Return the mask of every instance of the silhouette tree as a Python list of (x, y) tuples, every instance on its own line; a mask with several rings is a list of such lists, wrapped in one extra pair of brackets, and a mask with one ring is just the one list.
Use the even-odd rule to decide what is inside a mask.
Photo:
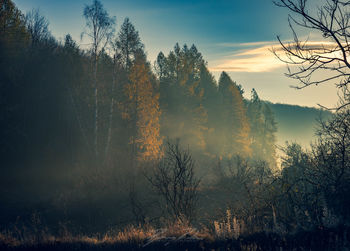
[(132, 60), (135, 59), (135, 55), (140, 51), (144, 50), (144, 46), (141, 41), (139, 35), (137, 30), (136, 32), (134, 25), (130, 22), (129, 18), (125, 18), (125, 19), (118, 34), (118, 37), (116, 41), (116, 47), (119, 51), (120, 55), (120, 59), (126, 70), (129, 71), (130, 68), (132, 63)]
[(334, 117), (327, 121), (320, 121), (318, 131), (317, 129), (318, 141), (313, 147), (313, 164), (309, 171), (309, 177), (308, 181), (312, 184), (321, 188), (324, 194), (324, 197), (329, 208), (331, 210), (339, 217), (340, 222), (350, 222), (350, 211), (348, 205), (350, 202), (350, 186), (349, 182), (350, 176), (350, 109), (343, 109), (343, 110), (334, 115)]
[(277, 178), (275, 184), (278, 188), (275, 192), (276, 199), (274, 203), (279, 224), (283, 224), (288, 231), (292, 231), (295, 229), (310, 229), (310, 228), (322, 225), (323, 206), (320, 188), (307, 181), (310, 178), (316, 178), (308, 175), (312, 164), (312, 156), (296, 143), (288, 144), (282, 150), (283, 154), (281, 158), (281, 165), (282, 169), (281, 176)]
[(28, 30), (31, 36), (31, 41), (34, 46), (40, 41), (46, 41), (50, 39), (51, 37), (51, 33), (50, 33), (48, 28), (49, 24), (49, 22), (45, 17), (41, 15), (38, 9), (34, 9), (32, 10), (26, 14), (25, 18), (25, 22)]
[[(301, 85), (295, 87), (299, 89), (314, 85), (331, 82), (334, 82), (339, 89), (343, 91), (343, 96), (336, 110), (338, 110), (350, 104), (350, 94), (348, 84), (350, 81), (350, 64), (349, 59), (350, 53), (349, 49), (350, 45), (349, 37), (350, 7), (349, 1), (335, 0), (330, 0), (322, 1), (320, 5), (315, 5), (315, 3), (307, 0), (276, 0), (275, 5), (288, 9), (293, 15), (289, 15), (289, 25), (293, 34), (294, 41), (289, 43), (283, 41), (278, 37), (284, 56), (280, 54), (278, 49), (274, 49), (275, 55), (282, 61), (288, 64), (288, 72), (286, 75), (291, 78), (299, 81)], [(311, 31), (315, 31), (324, 38), (324, 41), (315, 43), (307, 40), (302, 42), (294, 26)], [(324, 77), (320, 77), (319, 72), (325, 72)]]
[(194, 174), (195, 163), (189, 151), (181, 148), (178, 141), (174, 144), (168, 141), (166, 147), (165, 155), (162, 161), (154, 168), (153, 176), (147, 178), (154, 188), (162, 197), (165, 200), (166, 208), (171, 217), (175, 217), (175, 219), (186, 220), (193, 220), (195, 213), (196, 205), (198, 198), (198, 188), (200, 181)]

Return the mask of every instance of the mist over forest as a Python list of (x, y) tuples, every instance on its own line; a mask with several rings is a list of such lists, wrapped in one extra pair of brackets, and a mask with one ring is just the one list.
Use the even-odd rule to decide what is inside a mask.
[[(217, 80), (209, 70), (205, 57), (196, 46), (174, 43), (173, 50), (160, 52), (155, 62), (147, 60), (147, 48), (131, 20), (126, 18), (117, 22), (99, 0), (94, 0), (81, 8), (87, 26), (81, 28), (83, 38), (90, 42), (90, 47), (82, 49), (69, 33), (60, 42), (50, 32), (49, 19), (36, 9), (23, 14), (11, 0), (0, 0), (0, 155), (1, 165), (0, 188), (0, 248), (31, 247), (43, 243), (54, 249), (56, 243), (88, 243), (93, 251), (93, 244), (104, 243), (111, 245), (135, 245), (134, 250), (146, 248), (162, 228), (162, 238), (188, 239), (213, 250), (222, 250), (220, 245), (230, 245), (231, 250), (274, 250), (262, 245), (285, 245), (283, 250), (291, 250), (297, 245), (318, 245), (316, 240), (322, 235), (330, 250), (335, 250), (333, 244), (340, 248), (349, 245), (350, 196), (349, 141), (349, 109), (333, 111), (287, 104), (276, 104), (261, 99), (255, 89), (246, 90), (226, 72), (222, 72)], [(342, 236), (342, 241), (332, 242), (332, 234)], [(299, 233), (309, 233), (310, 239), (304, 239)], [(132, 246), (115, 246), (124, 251)], [(243, 93), (250, 93), (250, 99), (243, 98)], [(167, 246), (160, 242), (159, 250)]]

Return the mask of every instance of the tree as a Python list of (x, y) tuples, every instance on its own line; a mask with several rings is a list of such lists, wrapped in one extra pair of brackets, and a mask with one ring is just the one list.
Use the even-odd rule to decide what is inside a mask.
[(218, 134), (219, 127), (222, 122), (218, 117), (220, 109), (222, 99), (220, 94), (218, 91), (218, 87), (217, 83), (215, 79), (204, 64), (200, 67), (200, 77), (199, 86), (203, 91), (203, 95), (201, 101), (204, 110), (207, 114), (207, 123), (203, 125), (207, 125), (207, 130), (204, 131), (205, 135), (206, 149), (206, 154), (209, 154), (213, 156), (220, 156), (220, 147), (218, 147), (221, 143)]
[(72, 38), (70, 34), (65, 35), (65, 41), (63, 49), (63, 61), (64, 69), (67, 73), (63, 77), (67, 87), (71, 104), (74, 111), (76, 120), (78, 123), (80, 132), (86, 147), (85, 150), (89, 155), (93, 155), (94, 150), (88, 137), (87, 130), (87, 125), (86, 116), (84, 116), (84, 108), (86, 109), (87, 105), (86, 105), (81, 101), (85, 99), (81, 96), (89, 96), (84, 91), (91, 88), (86, 88), (85, 84), (88, 79), (87, 72), (89, 70), (83, 67), (88, 63), (86, 57), (83, 57), (83, 51), (80, 50), (76, 42)]
[(21, 100), (18, 90), (23, 86), (24, 79), (23, 77), (24, 67), (27, 58), (25, 53), (26, 51), (30, 36), (25, 25), (24, 17), (11, 0), (0, 1), (0, 101), (1, 105), (0, 106), (0, 139), (0, 155), (3, 160), (3, 166), (6, 166), (8, 159), (15, 155), (18, 159), (18, 148), (19, 142), (23, 139), (19, 136), (23, 134), (20, 126), (21, 124), (21, 120), (24, 116), (19, 111)]
[(25, 22), (28, 30), (31, 36), (31, 41), (33, 45), (37, 45), (40, 40), (40, 42), (49, 40), (52, 37), (50, 32), (48, 28), (49, 24), (49, 22), (45, 17), (41, 15), (38, 9), (34, 9), (32, 10), (26, 14), (25, 18)]
[(93, 3), (90, 5), (86, 5), (83, 12), (86, 22), (86, 26), (88, 29), (88, 31), (83, 33), (82, 36), (86, 34), (92, 41), (92, 49), (93, 73), (93, 80), (95, 105), (94, 118), (94, 149), (97, 159), (99, 155), (98, 148), (99, 119), (99, 107), (98, 92), (99, 88), (97, 83), (98, 59), (100, 53), (106, 46), (111, 39), (114, 33), (115, 17), (110, 17), (99, 0), (93, 0)]
[(263, 110), (264, 124), (261, 126), (263, 126), (264, 134), (264, 141), (265, 157), (264, 159), (270, 164), (270, 168), (272, 168), (276, 166), (276, 135), (275, 135), (278, 129), (276, 120), (270, 106), (268, 103), (264, 103)]
[(28, 32), (25, 25), (25, 19), (21, 12), (19, 11), (11, 0), (4, 0), (0, 2), (0, 43), (1, 47), (3, 43), (5, 43), (14, 47), (14, 45), (21, 46), (21, 43), (28, 39)]
[(253, 87), (251, 94), (251, 100), (249, 101), (247, 111), (251, 128), (250, 135), (250, 139), (252, 151), (252, 154), (255, 159), (259, 159), (267, 161), (271, 166), (275, 166), (276, 156), (275, 147), (276, 139), (275, 134), (277, 131), (277, 126), (271, 109), (268, 103), (261, 101), (255, 89)]
[(125, 91), (128, 101), (127, 111), (128, 115), (134, 135), (130, 138), (133, 154), (132, 158), (137, 157), (139, 161), (159, 160), (162, 156), (162, 152), (161, 148), (162, 144), (162, 140), (160, 136), (160, 125), (159, 121), (161, 113), (159, 105), (159, 94), (156, 86), (157, 84), (144, 54), (140, 54), (136, 56), (134, 64), (130, 70), (129, 78), (130, 82), (125, 87)]
[(313, 146), (313, 164), (309, 171), (309, 182), (314, 185), (320, 187), (323, 192), (328, 208), (340, 218), (340, 222), (350, 222), (350, 211), (348, 206), (350, 202), (350, 186), (349, 182), (350, 176), (350, 109), (344, 109), (343, 110), (334, 115), (329, 121), (320, 121), (318, 131), (317, 129), (318, 141)]
[(246, 110), (242, 96), (240, 90), (236, 84), (231, 79), (226, 72), (223, 72), (220, 77), (219, 82), (219, 91), (222, 96), (222, 108), (221, 110), (223, 127), (221, 131), (223, 135), (221, 135), (224, 146), (223, 152), (225, 157), (226, 156), (230, 158), (236, 154), (240, 154), (244, 156), (249, 156), (251, 153), (249, 138), (250, 127), (248, 121)]
[(162, 51), (160, 52), (157, 57), (156, 64), (155, 63), (156, 72), (159, 78), (159, 81), (162, 81), (165, 76), (166, 72), (166, 58)]
[(271, 170), (264, 162), (249, 161), (237, 155), (228, 160), (218, 163), (215, 174), (218, 178), (214, 184), (218, 191), (215, 197), (220, 196), (220, 201), (224, 203), (221, 207), (232, 209), (233, 216), (239, 220), (244, 222), (245, 230), (251, 233), (253, 232), (265, 230), (271, 223), (272, 214), (270, 202), (270, 186), (273, 180)]
[(165, 155), (161, 162), (156, 166), (152, 177), (148, 177), (148, 179), (154, 188), (162, 197), (165, 200), (166, 208), (171, 217), (182, 220), (193, 220), (195, 212), (195, 208), (198, 198), (198, 188), (200, 181), (194, 174), (195, 163), (188, 149), (186, 150), (181, 148), (178, 141), (174, 144), (168, 141)]
[(121, 61), (127, 71), (131, 68), (132, 60), (135, 59), (135, 55), (140, 51), (144, 50), (144, 46), (141, 41), (139, 35), (137, 30), (136, 32), (134, 25), (130, 22), (129, 18), (125, 18), (120, 30), (118, 36), (116, 43), (116, 47), (119, 51), (121, 57)]
[[(336, 86), (343, 91), (344, 96), (336, 110), (338, 110), (350, 104), (350, 94), (348, 84), (350, 81), (350, 63), (349, 59), (350, 53), (349, 29), (350, 15), (350, 1), (330, 0), (322, 1), (321, 6), (315, 6), (307, 0), (275, 0), (276, 5), (287, 9), (296, 16), (289, 16), (289, 25), (293, 34), (294, 41), (290, 43), (283, 42), (278, 36), (284, 57), (279, 54), (277, 49), (274, 50), (275, 55), (282, 61), (288, 64), (288, 72), (286, 75), (291, 78), (299, 81), (301, 85), (295, 87), (299, 89), (312, 85), (316, 85), (324, 83), (335, 82)], [(325, 39), (322, 43), (316, 43), (307, 40), (302, 42), (294, 26), (311, 31), (315, 31)], [(319, 72), (326, 73), (325, 77), (320, 77)], [(315, 13), (313, 9), (319, 10)]]
[(128, 133), (129, 143), (131, 147), (131, 162), (133, 163), (137, 159), (140, 163), (144, 161), (156, 160), (162, 157), (161, 144), (162, 146), (162, 140), (160, 136), (160, 115), (158, 83), (153, 73), (143, 50), (144, 46), (141, 41), (138, 32), (128, 18), (125, 19), (114, 45), (118, 61), (126, 74), (122, 86), (124, 97), (122, 101), (123, 117), (127, 120), (128, 126)]
[(202, 66), (206, 64), (201, 54), (193, 44), (190, 48), (186, 45), (181, 49), (177, 43), (173, 49), (166, 58), (162, 53), (159, 54), (156, 67), (158, 71), (158, 75), (160, 82), (160, 89), (161, 97), (160, 102), (163, 113), (162, 120), (162, 131), (170, 137), (175, 138), (181, 137), (185, 143), (190, 145), (193, 151), (200, 150), (205, 150), (206, 145), (204, 135), (207, 128), (207, 113), (203, 106), (202, 102), (204, 91), (200, 83), (200, 74)]
[(276, 183), (280, 186), (277, 192), (277, 196), (275, 201), (278, 216), (280, 223), (284, 223), (288, 230), (292, 228), (299, 228), (308, 229), (316, 227), (331, 226), (335, 226), (338, 224), (347, 224), (350, 219), (350, 212), (348, 207), (350, 195), (350, 187), (349, 183), (350, 173), (350, 168), (349, 164), (350, 156), (350, 143), (349, 139), (350, 127), (350, 111), (347, 109), (337, 112), (332, 118), (327, 121), (319, 121), (319, 127), (317, 130), (318, 140), (311, 147), (311, 151), (304, 151), (300, 146), (295, 143), (287, 145), (283, 150), (284, 154), (281, 165), (283, 169)]
[(274, 202), (279, 225), (285, 227), (288, 231), (292, 231), (295, 229), (310, 229), (322, 225), (323, 206), (322, 202), (322, 198), (319, 187), (312, 184), (309, 181), (315, 177), (309, 175), (312, 165), (312, 156), (299, 145), (295, 143), (287, 143), (285, 147), (282, 150), (283, 154), (281, 158), (281, 167), (283, 168), (280, 176), (276, 177), (275, 186), (279, 189), (274, 190), (275, 196), (275, 202)]

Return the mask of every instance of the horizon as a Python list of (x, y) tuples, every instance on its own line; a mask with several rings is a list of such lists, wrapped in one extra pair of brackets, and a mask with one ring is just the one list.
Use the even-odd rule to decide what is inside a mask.
[[(277, 7), (270, 1), (261, 1), (255, 0), (250, 5), (242, 0), (234, 2), (226, 0), (218, 1), (196, 1), (189, 3), (185, 1), (175, 2), (148, 1), (147, 4), (141, 1), (116, 1), (106, 0), (101, 2), (111, 16), (116, 16), (117, 22), (117, 33), (125, 17), (129, 17), (131, 21), (139, 32), (141, 39), (144, 44), (148, 58), (152, 65), (161, 50), (166, 56), (176, 43), (190, 45), (194, 44), (208, 63), (208, 68), (218, 82), (220, 71), (226, 71), (234, 81), (241, 85), (245, 91), (244, 97), (249, 99), (251, 90), (253, 87), (262, 99), (275, 103), (287, 104), (318, 108), (322, 106), (329, 108), (336, 107), (338, 100), (338, 93), (336, 87), (331, 84), (312, 86), (299, 90), (290, 87), (299, 85), (297, 81), (283, 75), (287, 70), (285, 64), (278, 60), (270, 50), (274, 47), (278, 46), (277, 35), (281, 35), (283, 41), (290, 41), (291, 33), (288, 28), (287, 15), (285, 10)], [(58, 41), (62, 41), (66, 34), (70, 34), (82, 49), (88, 45), (79, 38), (85, 27), (85, 22), (82, 14), (84, 6), (92, 2), (88, 0), (71, 1), (15, 0), (13, 1), (24, 14), (33, 9), (38, 9), (50, 21), (49, 28), (52, 34)], [(313, 42), (320, 39), (312, 34), (302, 33), (302, 35), (311, 37)]]

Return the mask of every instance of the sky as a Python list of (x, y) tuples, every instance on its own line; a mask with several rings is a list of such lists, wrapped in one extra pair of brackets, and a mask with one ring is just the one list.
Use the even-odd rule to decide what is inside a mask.
[[(297, 81), (287, 78), (284, 74), (287, 70), (285, 64), (281, 63), (271, 52), (272, 48), (278, 46), (277, 35), (284, 41), (290, 40), (292, 36), (288, 26), (288, 12), (284, 9), (275, 6), (271, 0), (179, 0), (175, 1), (155, 0), (100, 0), (110, 15), (116, 17), (118, 30), (125, 17), (129, 17), (131, 21), (139, 32), (141, 39), (144, 42), (149, 61), (153, 62), (160, 51), (167, 55), (172, 50), (176, 42), (189, 45), (195, 44), (205, 59), (212, 74), (218, 79), (222, 70), (226, 71), (234, 81), (242, 85), (245, 91), (245, 96), (249, 98), (251, 89), (255, 88), (262, 99), (276, 103), (299, 104), (297, 105), (316, 107), (320, 104), (327, 107), (334, 107), (338, 102), (337, 90), (332, 83), (298, 90), (290, 87), (298, 85)], [(69, 33), (77, 42), (83, 48), (89, 45), (80, 36), (84, 30), (85, 22), (83, 15), (83, 9), (85, 5), (91, 4), (92, 0), (13, 0), (18, 8), (24, 13), (34, 8), (39, 10), (50, 22), (50, 31), (58, 40), (62, 40), (65, 35)], [(315, 34), (309, 34), (305, 30), (301, 36), (316, 38)]]

